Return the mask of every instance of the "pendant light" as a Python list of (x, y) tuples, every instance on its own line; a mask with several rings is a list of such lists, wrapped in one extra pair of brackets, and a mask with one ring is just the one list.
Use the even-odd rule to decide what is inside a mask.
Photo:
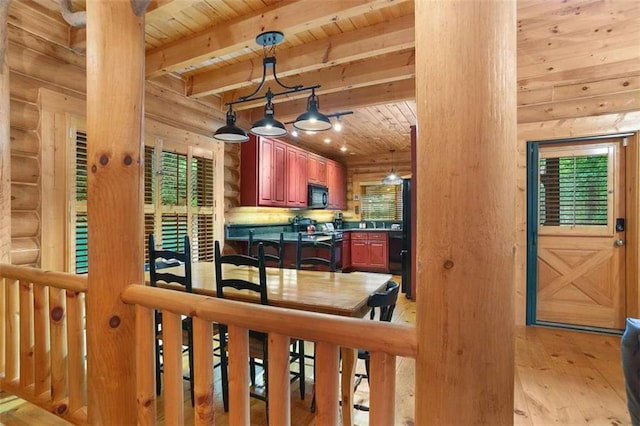
[(306, 131), (323, 131), (333, 128), (330, 119), (325, 115), (318, 111), (319, 103), (317, 96), (315, 94), (315, 89), (312, 89), (312, 92), (307, 101), (307, 111), (299, 116), (298, 117), (293, 124), (296, 129)]
[(274, 118), (274, 107), (272, 100), (273, 95), (270, 88), (269, 88), (266, 95), (267, 101), (263, 118), (253, 124), (250, 130), (252, 133), (258, 136), (275, 137), (280, 137), (288, 134), (284, 124)]
[(382, 180), (382, 184), (385, 185), (401, 185), (403, 181), (402, 177), (398, 175), (395, 171), (394, 166), (393, 155), (395, 151), (395, 149), (390, 150), (391, 154), (391, 158), (392, 166), (390, 173), (383, 178)]
[[(301, 85), (289, 86), (280, 81), (276, 72), (276, 64), (275, 47), (284, 41), (284, 33), (277, 31), (266, 31), (256, 36), (256, 43), (263, 48), (263, 69), (261, 81), (253, 92), (226, 104), (230, 107), (227, 116), (227, 125), (217, 130), (214, 134), (214, 138), (228, 142), (243, 142), (249, 140), (244, 131), (235, 125), (235, 114), (231, 109), (232, 105), (258, 100), (262, 98), (266, 98), (264, 117), (252, 125), (250, 132), (258, 136), (275, 137), (280, 137), (288, 134), (285, 125), (274, 118), (274, 106), (272, 101), (274, 97), (305, 91), (311, 91), (307, 104), (307, 110), (296, 119), (294, 126), (297, 130), (311, 131), (315, 132), (327, 130), (332, 127), (329, 117), (319, 112), (319, 102), (315, 91), (320, 85), (305, 86)], [(274, 92), (269, 88), (264, 96), (258, 94), (264, 86), (268, 69), (272, 69), (273, 81), (285, 90), (280, 92)]]
[(213, 136), (214, 138), (225, 142), (234, 143), (239, 143), (248, 141), (249, 139), (246, 132), (235, 124), (236, 122), (236, 114), (233, 110), (230, 104), (226, 116), (226, 125), (220, 128), (215, 132)]

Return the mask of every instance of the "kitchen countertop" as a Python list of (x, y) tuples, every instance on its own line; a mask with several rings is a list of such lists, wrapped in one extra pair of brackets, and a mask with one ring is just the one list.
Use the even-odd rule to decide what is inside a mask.
[(351, 228), (349, 229), (343, 229), (340, 231), (345, 232), (386, 232), (393, 233), (397, 232), (399, 233), (403, 231), (401, 229), (379, 228)]
[[(314, 234), (302, 233), (303, 241), (329, 241), (331, 238), (331, 236), (318, 233)], [(265, 240), (272, 240), (277, 241), (280, 237), (280, 233), (259, 233), (254, 235), (254, 239)], [(285, 243), (289, 242), (289, 243), (298, 241), (298, 232), (283, 232), (284, 241)], [(227, 237), (227, 240), (236, 241), (248, 241), (249, 239), (248, 235), (243, 236)]]

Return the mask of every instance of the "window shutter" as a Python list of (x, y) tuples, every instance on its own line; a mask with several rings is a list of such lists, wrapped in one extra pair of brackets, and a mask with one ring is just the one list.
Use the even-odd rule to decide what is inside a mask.
[(162, 205), (186, 206), (187, 198), (187, 159), (186, 155), (162, 151)]
[(213, 207), (213, 160), (200, 157), (192, 157), (192, 205), (200, 207)]
[(85, 132), (77, 131), (76, 134), (76, 157), (75, 161), (76, 173), (76, 201), (86, 201), (87, 199), (88, 188), (87, 165), (87, 136)]
[(187, 214), (162, 214), (162, 247), (167, 250), (180, 251), (184, 250), (184, 237), (187, 233)]
[(144, 150), (144, 203), (148, 205), (153, 205), (155, 201), (154, 195), (155, 191), (155, 161), (154, 148), (145, 145)]
[(608, 226), (608, 155), (598, 155), (541, 158), (539, 165), (540, 182), (539, 189), (539, 224), (546, 226)]
[(154, 222), (155, 216), (153, 213), (148, 213), (144, 215), (144, 257), (146, 263), (149, 259), (148, 240), (149, 235), (155, 232)]
[(193, 217), (192, 224), (192, 256), (194, 261), (214, 261), (213, 248), (214, 244), (213, 239), (213, 216), (210, 214), (198, 214)]
[[(76, 201), (75, 212), (75, 273), (80, 274), (88, 273), (88, 219), (86, 211), (86, 205), (88, 189), (87, 164), (87, 137), (86, 132), (80, 131), (76, 131), (75, 158), (75, 166), (76, 170), (75, 177), (75, 197)], [(81, 206), (77, 202), (82, 202)]]

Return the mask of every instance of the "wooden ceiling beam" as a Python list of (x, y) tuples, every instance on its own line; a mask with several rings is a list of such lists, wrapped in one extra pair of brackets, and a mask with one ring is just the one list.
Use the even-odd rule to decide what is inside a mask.
[[(415, 78), (401, 81), (343, 91), (319, 96), (320, 110), (323, 114), (328, 114), (375, 105), (411, 100), (415, 100)], [(275, 104), (275, 117), (282, 122), (294, 121), (298, 116), (306, 110), (306, 99), (299, 99)], [(264, 108), (260, 107), (242, 112), (249, 122), (254, 122), (264, 115)]]
[(331, 1), (323, 2), (321, 7), (309, 7), (309, 3), (288, 1), (282, 6), (273, 7), (250, 16), (242, 17), (206, 30), (180, 41), (149, 51), (146, 56), (146, 76), (152, 77), (186, 68), (210, 58), (242, 50), (255, 44), (255, 37), (259, 32), (272, 29), (288, 34), (293, 34), (369, 12), (408, 0), (351, 0), (347, 2), (341, 1)]
[[(414, 28), (414, 16), (411, 14), (386, 22), (322, 39), (277, 52), (277, 73), (279, 78), (290, 76), (376, 56), (413, 48), (415, 43)], [(224, 67), (191, 75), (187, 84), (188, 96), (197, 97), (229, 91), (258, 83), (262, 76), (262, 58), (256, 58)], [(272, 73), (268, 72), (268, 80), (273, 80)]]
[[(373, 58), (303, 74), (296, 79), (295, 83), (306, 86), (321, 84), (321, 88), (315, 91), (318, 95), (322, 95), (347, 90), (410, 79), (415, 77), (415, 60), (414, 49), (411, 50)], [(242, 95), (247, 93), (247, 89), (243, 90), (235, 90), (224, 94), (222, 98), (222, 104), (238, 99)], [(264, 106), (264, 99), (258, 100), (235, 105), (233, 109), (242, 110)], [(310, 91), (301, 91), (277, 98), (281, 103), (283, 99), (293, 100), (302, 98), (306, 99), (310, 95)]]

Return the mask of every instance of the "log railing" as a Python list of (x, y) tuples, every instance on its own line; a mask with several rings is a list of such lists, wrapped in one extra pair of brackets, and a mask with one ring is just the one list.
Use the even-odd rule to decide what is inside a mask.
[(0, 264), (0, 312), (4, 320), (4, 339), (0, 339), (0, 349), (4, 354), (4, 371), (0, 371), (0, 388), (20, 397), (76, 424), (87, 424), (86, 394), (85, 335), (84, 319), (85, 315), (84, 295), (87, 290), (87, 276), (49, 271), (32, 268)]
[[(394, 398), (388, 398), (395, 388), (395, 361), (397, 356), (416, 358), (416, 335), (413, 327), (238, 302), (140, 285), (130, 285), (121, 296), (125, 303), (135, 305), (138, 423), (156, 424), (153, 312), (157, 309), (163, 311), (164, 365), (164, 424), (180, 424), (184, 422), (181, 315), (193, 317), (195, 398), (194, 417), (196, 424), (211, 424), (214, 418), (212, 322), (229, 324), (229, 424), (249, 424), (248, 362), (248, 329), (269, 332), (269, 423), (290, 425), (289, 338), (294, 337), (316, 342), (316, 366), (317, 424), (339, 424), (339, 353), (341, 347), (367, 349), (371, 354), (370, 402), (370, 424), (394, 424)], [(86, 276), (4, 264), (0, 264), (0, 312), (4, 321), (4, 339), (0, 339), (0, 348), (5, 358), (4, 371), (0, 371), (0, 388), (24, 399), (76, 424), (87, 424), (85, 310)]]
[(249, 424), (248, 359), (248, 329), (267, 332), (269, 336), (269, 424), (290, 425), (289, 338), (294, 337), (316, 342), (316, 378), (317, 412), (316, 424), (339, 424), (339, 347), (367, 349), (371, 354), (370, 402), (370, 424), (394, 424), (394, 399), (389, 396), (395, 388), (395, 358), (399, 356), (416, 358), (417, 336), (413, 327), (232, 301), (140, 285), (130, 285), (122, 294), (123, 301), (136, 306), (136, 337), (138, 424), (155, 424), (155, 397), (153, 351), (153, 310), (158, 309), (163, 312), (164, 378), (164, 416), (165, 424), (183, 424), (183, 416), (181, 344), (181, 315), (192, 316), (193, 322), (195, 397), (194, 418), (197, 425), (211, 424), (213, 420), (213, 377), (212, 322), (229, 324), (229, 424)]

